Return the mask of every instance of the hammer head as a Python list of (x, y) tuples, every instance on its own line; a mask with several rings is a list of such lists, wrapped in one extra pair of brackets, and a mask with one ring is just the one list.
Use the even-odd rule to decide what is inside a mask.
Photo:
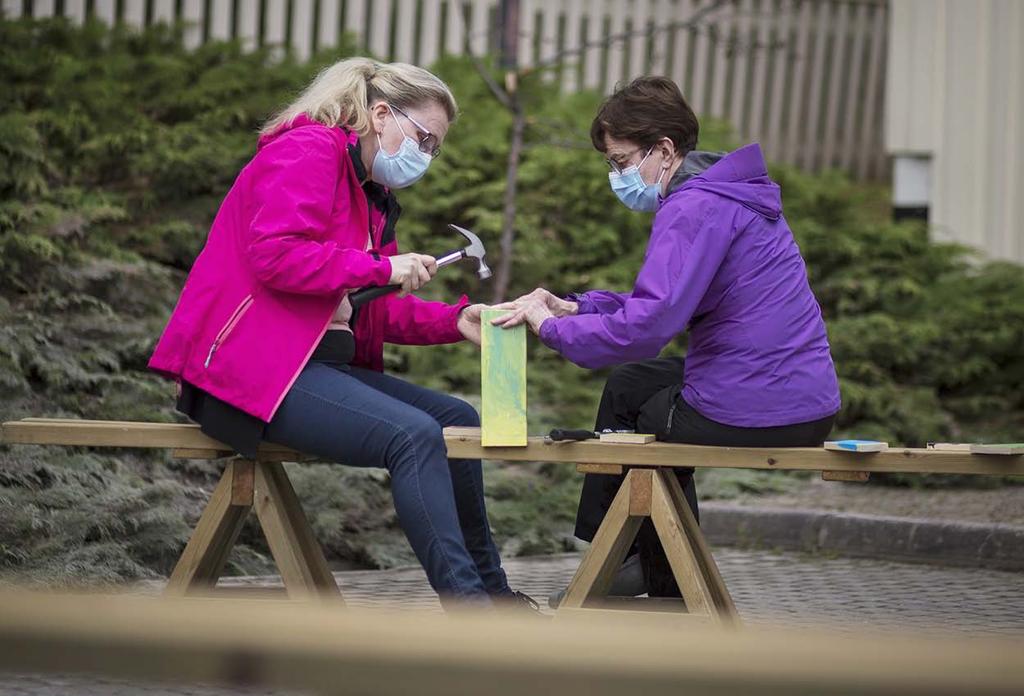
[(486, 279), (491, 276), (491, 272), (484, 259), (486, 251), (484, 246), (479, 237), (469, 230), (454, 224), (449, 224), (449, 227), (463, 236), (469, 241), (469, 246), (463, 249), (464, 256), (476, 259), (478, 263), (478, 276), (482, 279)]

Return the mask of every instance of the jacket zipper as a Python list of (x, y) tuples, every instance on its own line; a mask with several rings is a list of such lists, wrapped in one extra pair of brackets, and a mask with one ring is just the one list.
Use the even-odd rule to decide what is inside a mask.
[(236, 309), (224, 326), (216, 336), (211, 346), (204, 364), (204, 368), (208, 368), (214, 354), (222, 342), (228, 337), (242, 317), (246, 313), (253, 303), (253, 297), (250, 293)]

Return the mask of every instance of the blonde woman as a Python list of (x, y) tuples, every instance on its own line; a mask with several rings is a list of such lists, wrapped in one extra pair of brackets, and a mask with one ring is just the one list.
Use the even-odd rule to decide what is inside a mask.
[[(399, 522), (433, 586), (445, 602), (464, 600), (486, 605), (501, 597), (535, 607), (531, 599), (510, 590), (487, 522), (480, 460), (448, 460), (441, 427), (479, 425), (478, 415), (467, 402), (382, 374), (382, 343), (427, 345), (479, 339), (479, 309), (464, 297), (454, 304), (424, 301), (411, 294), (431, 280), (437, 270), (433, 256), (398, 252), (394, 229), (401, 211), (393, 192), (417, 182), (438, 154), (458, 108), (449, 89), (438, 77), (416, 66), (357, 58), (339, 62), (321, 72), (295, 102), (273, 117), (262, 130), (256, 152), (227, 193), (149, 365), (180, 384), (178, 409), (200, 424), (204, 431), (250, 458), (264, 439), (339, 463), (388, 469)], [(400, 283), (402, 292), (376, 299), (354, 312), (347, 296), (358, 288)]]

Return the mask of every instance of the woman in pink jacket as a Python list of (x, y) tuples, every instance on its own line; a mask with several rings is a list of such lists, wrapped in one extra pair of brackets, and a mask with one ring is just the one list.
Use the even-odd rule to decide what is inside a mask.
[[(255, 156), (242, 170), (219, 209), (205, 245), (193, 265), (172, 315), (150, 361), (150, 367), (180, 384), (178, 408), (200, 424), (205, 432), (251, 458), (262, 440), (278, 443), (335, 462), (388, 469), (399, 521), (435, 590), (446, 600), (465, 600), (488, 604), (499, 597), (536, 606), (527, 596), (510, 591), (487, 521), (480, 460), (448, 460), (442, 427), (479, 425), (478, 415), (467, 402), (382, 374), (382, 343), (429, 345), (479, 339), (479, 309), (463, 297), (455, 304), (423, 301), (411, 294), (436, 274), (434, 257), (414, 253), (398, 254), (394, 228), (401, 211), (392, 191), (417, 182), (437, 154), (457, 110), (451, 91), (439, 78), (418, 67), (359, 58), (342, 61), (323, 71), (299, 97), (264, 126)], [(403, 290), (354, 309), (347, 296), (359, 288), (399, 283)]]

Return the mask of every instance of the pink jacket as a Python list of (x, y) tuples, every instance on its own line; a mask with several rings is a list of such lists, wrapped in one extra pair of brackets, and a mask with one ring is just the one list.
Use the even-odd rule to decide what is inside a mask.
[[(167, 377), (188, 382), (263, 421), (269, 422), (325, 332), (345, 291), (388, 283), (392, 269), (388, 257), (398, 252), (396, 241), (380, 246), (386, 217), (367, 201), (348, 150), (358, 137), (344, 129), (326, 127), (303, 116), (270, 136), (260, 138), (256, 154), (243, 169), (218, 210), (205, 246), (193, 264), (176, 306), (150, 360), (149, 367)], [(355, 326), (356, 346), (355, 365), (382, 370), (383, 342), (423, 345), (456, 342), (463, 339), (456, 326), (459, 310), (469, 302), (463, 297), (456, 305), (391, 295), (362, 306)]]

